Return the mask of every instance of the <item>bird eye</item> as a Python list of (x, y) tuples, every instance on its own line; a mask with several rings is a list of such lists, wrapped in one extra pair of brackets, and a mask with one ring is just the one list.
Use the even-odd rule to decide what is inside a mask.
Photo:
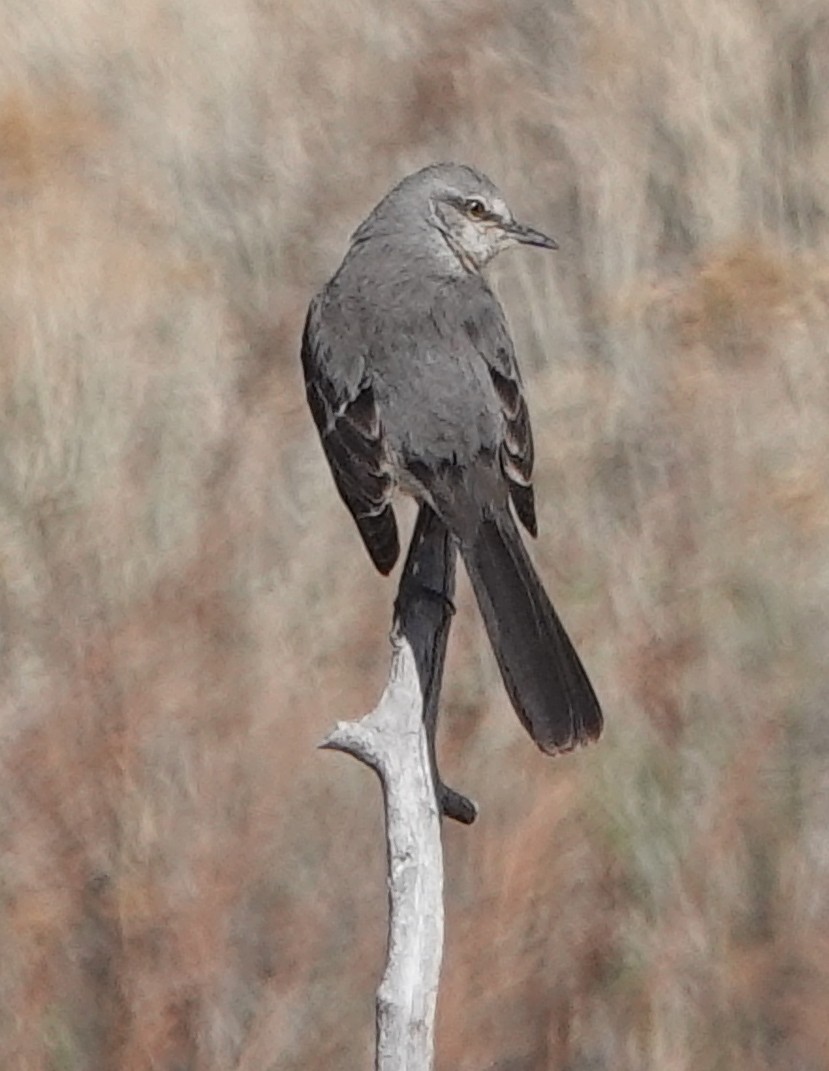
[(483, 201), (478, 198), (471, 198), (466, 201), (465, 206), (466, 212), (471, 218), (481, 220), (487, 213), (486, 206)]

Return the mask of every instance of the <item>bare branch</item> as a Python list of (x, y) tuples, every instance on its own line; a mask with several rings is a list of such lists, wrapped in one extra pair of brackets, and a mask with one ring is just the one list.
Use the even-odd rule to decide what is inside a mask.
[(338, 722), (321, 747), (345, 751), (372, 768), (380, 778), (384, 797), (389, 875), (389, 935), (386, 969), (377, 993), (377, 1071), (427, 1071), (432, 1067), (434, 1019), (443, 943), (443, 865), (439, 817), (443, 813), (469, 824), (477, 814), (474, 803), (441, 783), (435, 764), (435, 727), (445, 653), (453, 608), (456, 551), (448, 531), (429, 508), (422, 506), (399, 587), (391, 639), (393, 651), (389, 680), (377, 708), (358, 722)]

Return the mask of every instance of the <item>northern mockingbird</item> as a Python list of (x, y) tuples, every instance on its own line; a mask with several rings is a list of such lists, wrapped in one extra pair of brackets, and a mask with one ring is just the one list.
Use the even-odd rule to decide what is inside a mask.
[(523, 725), (543, 752), (557, 753), (599, 737), (603, 716), (587, 675), (535, 571), (510, 510), (533, 537), (537, 530), (532, 483), (533, 441), (521, 379), (503, 310), (481, 273), (495, 254), (518, 243), (549, 249), (558, 248), (554, 240), (515, 220), (500, 191), (485, 175), (468, 166), (438, 163), (411, 174), (394, 187), (356, 230), (341, 266), (310, 304), (302, 344), (302, 358), (309, 404), (339, 491), (379, 572), (388, 574), (400, 555), (392, 497), (396, 487), (434, 510), (454, 536), (467, 569), (508, 694)]

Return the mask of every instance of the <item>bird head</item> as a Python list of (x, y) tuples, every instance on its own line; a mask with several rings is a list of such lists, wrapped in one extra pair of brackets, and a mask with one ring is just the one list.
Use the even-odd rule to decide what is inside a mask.
[(496, 254), (518, 243), (548, 249), (559, 248), (554, 240), (536, 229), (516, 221), (502, 194), (487, 176), (471, 167), (451, 163), (431, 165), (409, 175), (388, 193), (352, 237), (355, 244), (376, 236), (404, 243), (420, 254), (430, 249), (443, 258), (448, 254), (464, 270), (480, 271)]
[(433, 224), (465, 267), (479, 271), (498, 253), (517, 244), (531, 245), (547, 249), (558, 249), (555, 240), (532, 227), (516, 221), (502, 194), (487, 177), (467, 167), (456, 167), (454, 175), (448, 176), (455, 181), (435, 182), (431, 192), (430, 203)]

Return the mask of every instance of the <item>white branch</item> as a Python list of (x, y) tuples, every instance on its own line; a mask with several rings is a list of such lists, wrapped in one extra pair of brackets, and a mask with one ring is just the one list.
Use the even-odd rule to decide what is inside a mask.
[(384, 796), (389, 877), (389, 934), (386, 969), (377, 993), (377, 1071), (429, 1071), (433, 1063), (434, 1021), (443, 943), (443, 864), (440, 825), (440, 811), (467, 823), (475, 819), (474, 804), (441, 784), (434, 763), (434, 733), (446, 642), (448, 637), (454, 586), (455, 550), (447, 530), (431, 511), (422, 507), (399, 588), (392, 634), (393, 653), (388, 683), (377, 708), (358, 722), (339, 722), (321, 746), (346, 751), (375, 770), (381, 782)]

